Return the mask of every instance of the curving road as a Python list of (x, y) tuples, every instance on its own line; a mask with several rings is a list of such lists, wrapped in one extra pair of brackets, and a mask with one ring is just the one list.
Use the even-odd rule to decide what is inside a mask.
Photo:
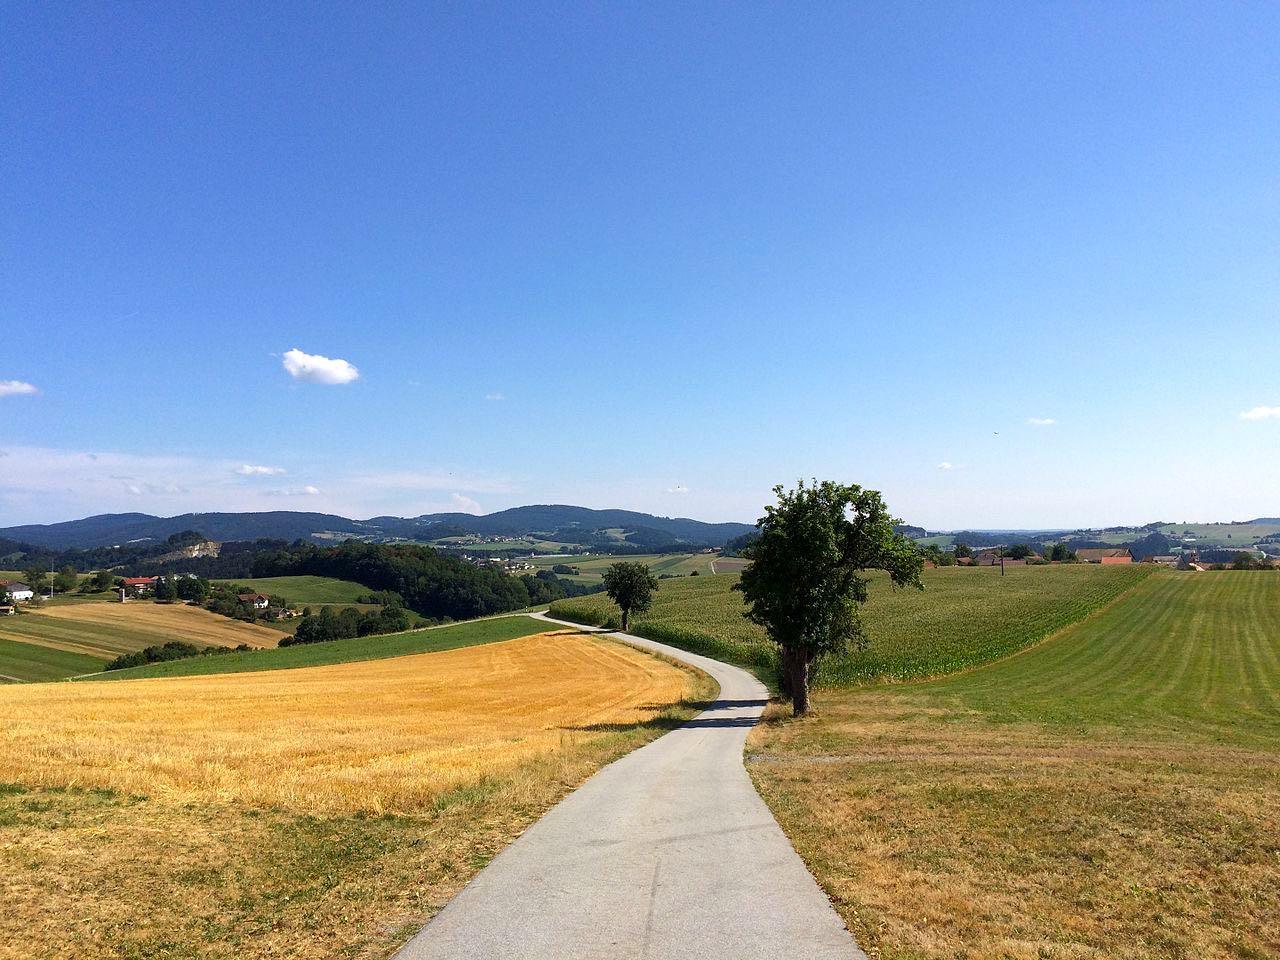
[(742, 669), (634, 636), (611, 634), (615, 638), (696, 666), (720, 682), (720, 699), (690, 722), (601, 770), (501, 853), (396, 955), (397, 960), (625, 960), (648, 958), (691, 960), (772, 960), (790, 955), (808, 960), (866, 960), (753, 787), (741, 761), (745, 740), (767, 701), (766, 689)]

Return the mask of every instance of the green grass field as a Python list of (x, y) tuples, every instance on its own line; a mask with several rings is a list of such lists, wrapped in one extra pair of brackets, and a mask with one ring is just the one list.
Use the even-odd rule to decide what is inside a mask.
[(223, 674), (285, 669), (389, 658), (419, 653), (436, 652), (532, 635), (556, 628), (547, 623), (524, 616), (504, 616), (403, 633), (346, 639), (322, 643), (201, 657), (155, 664), (82, 678), (87, 681)]
[(1258, 958), (1280, 956), (1280, 576), (1274, 572), (1180, 573), (1160, 570), (1092, 616), (1025, 651), (968, 672), (925, 682), (818, 690), (814, 717), (801, 721), (774, 720), (752, 735), (749, 768), (762, 794), (864, 948), (883, 960), (951, 960), (958, 957)]
[(1194, 738), (1241, 745), (1280, 746), (1280, 573), (1223, 571), (1200, 574), (1161, 573), (1097, 617), (1076, 626), (1052, 642), (983, 669), (928, 685), (936, 696), (951, 697), (997, 722), (1032, 722), (1088, 732), (1098, 727), (1119, 735), (1132, 732), (1184, 740)]
[(0, 683), (56, 680), (73, 675), (100, 670), (107, 659), (4, 638), (0, 638)]
[(279, 595), (292, 605), (353, 604), (356, 597), (370, 594), (370, 589), (356, 582), (318, 576), (287, 576), (268, 578), (221, 580), (215, 582), (223, 584), (233, 584), (268, 596)]
[(716, 559), (715, 554), (681, 553), (677, 554), (624, 555), (592, 554), (569, 556), (537, 556), (527, 560), (539, 569), (551, 569), (554, 565), (562, 564), (579, 569), (579, 575), (565, 575), (567, 579), (583, 583), (599, 583), (605, 570), (612, 564), (621, 561), (641, 562), (646, 564), (655, 575), (686, 576), (696, 571), (701, 575), (710, 575), (712, 571), (712, 561)]
[[(1008, 655), (1089, 614), (1151, 574), (1152, 566), (1066, 565), (1010, 568), (1003, 578), (996, 568), (943, 568), (924, 571), (925, 591), (893, 589), (883, 574), (873, 574), (869, 600), (862, 612), (870, 642), (866, 650), (830, 658), (819, 665), (815, 681), (820, 685), (857, 684), (880, 680), (901, 680), (948, 673)], [(776, 670), (777, 656), (761, 628), (743, 619), (741, 594), (731, 590), (738, 576), (729, 574), (661, 582), (651, 610), (636, 620), (633, 629), (644, 636), (750, 667), (770, 679)], [(552, 615), (594, 624), (616, 621), (617, 608), (603, 595), (558, 601), (551, 606)]]

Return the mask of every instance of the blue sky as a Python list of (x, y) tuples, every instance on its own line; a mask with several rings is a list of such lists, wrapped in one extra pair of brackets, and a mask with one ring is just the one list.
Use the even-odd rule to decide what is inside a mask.
[[(814, 475), (877, 486), (903, 518), (931, 527), (1084, 525), (1280, 515), (1280, 74), (1276, 4), (385, 5), (137, 4), (6, 4), (0, 14), (0, 332), (0, 523), (42, 522), (119, 510), (308, 509), (363, 516), (562, 502), (716, 519), (754, 520), (774, 484)], [(284, 362), (289, 350), (351, 364), (344, 376)]]

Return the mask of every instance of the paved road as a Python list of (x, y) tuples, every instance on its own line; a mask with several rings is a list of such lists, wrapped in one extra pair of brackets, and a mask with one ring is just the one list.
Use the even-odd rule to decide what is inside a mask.
[(396, 960), (640, 960), (645, 957), (690, 960), (778, 960), (781, 956), (814, 960), (866, 960), (751, 784), (741, 759), (745, 740), (767, 701), (764, 686), (743, 670), (638, 637), (613, 635), (637, 646), (665, 654), (704, 669), (720, 683), (720, 699), (694, 720), (603, 769), (510, 845), (396, 955)]

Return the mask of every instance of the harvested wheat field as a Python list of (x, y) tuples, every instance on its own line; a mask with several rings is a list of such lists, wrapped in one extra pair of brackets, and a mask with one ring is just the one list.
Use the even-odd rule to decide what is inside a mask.
[(72, 604), (29, 610), (19, 617), (5, 618), (0, 624), (0, 637), (26, 643), (107, 659), (153, 645), (178, 640), (200, 645), (233, 647), (243, 644), (256, 648), (274, 647), (285, 634), (280, 631), (221, 616), (198, 607), (181, 604), (163, 604), (141, 601), (128, 603), (101, 602)]
[(0, 958), (320, 958), (385, 957), (434, 914), (496, 853), (594, 770), (691, 717), (716, 690), (710, 679), (603, 638), (563, 631), (441, 652), (301, 669), (190, 678), (0, 687), (0, 903)]
[(460, 784), (509, 771), (525, 759), (586, 735), (592, 725), (634, 723), (684, 696), (688, 675), (668, 664), (630, 648), (572, 633), (552, 633), (448, 652), (287, 671), (100, 684), (40, 685), (2, 691), (6, 725), (0, 736), (0, 781), (107, 788), (183, 802), (212, 800), (317, 811), (409, 811)]

